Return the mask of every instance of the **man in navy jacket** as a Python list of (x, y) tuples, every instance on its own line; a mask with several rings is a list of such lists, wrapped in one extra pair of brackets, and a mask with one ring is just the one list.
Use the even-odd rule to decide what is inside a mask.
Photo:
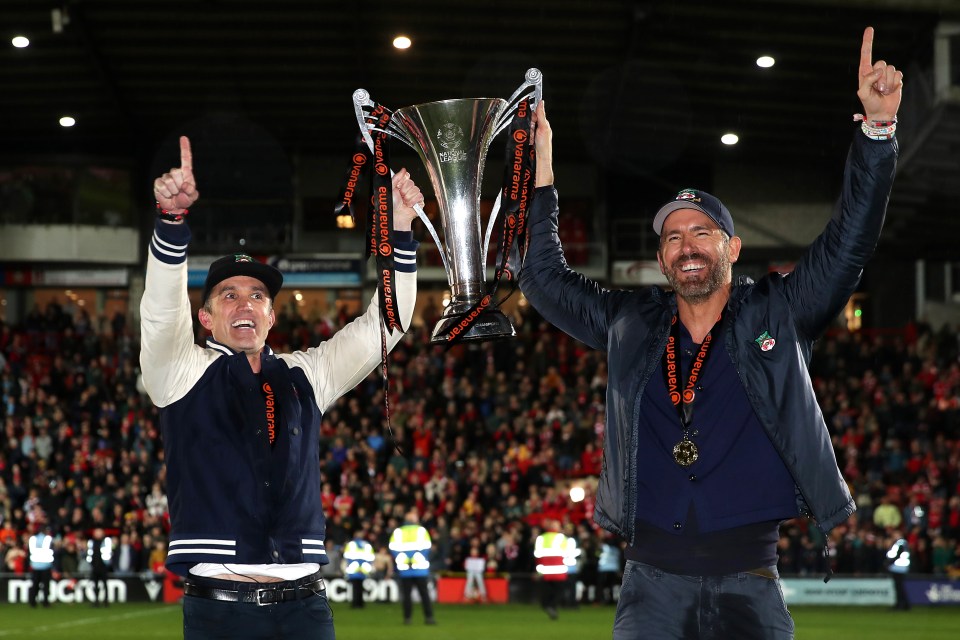
[[(276, 317), (272, 306), (283, 280), (281, 272), (244, 254), (225, 255), (210, 265), (198, 314), (199, 321), (212, 335), (205, 348), (195, 345), (188, 294), (186, 254), (191, 232), (185, 223), (188, 208), (198, 199), (189, 140), (181, 142), (181, 164), (153, 182), (159, 213), (150, 247), (141, 313), (141, 362), (144, 386), (160, 411), (171, 529), (167, 568), (185, 577), (184, 632), (186, 640), (276, 638), (333, 640), (335, 630), (319, 566), (328, 562), (325, 546), (325, 521), (320, 498), (319, 430), (322, 412), (381, 363), (381, 326), (377, 295), (365, 313), (318, 346), (288, 354), (276, 354), (264, 343)], [(403, 169), (393, 179), (395, 287), (401, 325), (408, 327), (416, 297), (415, 241), (412, 236), (413, 207), (423, 196)], [(402, 338), (402, 330), (387, 332), (388, 349)]]
[(839, 470), (807, 370), (812, 344), (841, 310), (855, 288), (879, 237), (896, 165), (895, 117), (901, 100), (902, 73), (882, 61), (872, 62), (873, 28), (866, 29), (862, 43), (857, 92), (865, 110), (864, 122), (856, 131), (846, 166), (842, 194), (836, 213), (790, 274), (733, 282), (732, 268), (742, 248), (729, 212), (715, 196), (686, 188), (657, 212), (652, 225), (660, 238), (657, 260), (673, 290), (608, 291), (567, 268), (558, 236), (558, 206), (552, 171), (552, 133), (541, 102), (535, 115), (537, 164), (528, 253), (519, 279), (523, 293), (546, 319), (585, 344), (608, 352), (607, 425), (595, 513), (597, 523), (627, 540), (626, 563), (613, 638), (792, 638), (794, 625), (784, 602), (776, 568), (779, 522), (800, 515), (810, 515), (825, 533), (848, 517), (856, 508)]

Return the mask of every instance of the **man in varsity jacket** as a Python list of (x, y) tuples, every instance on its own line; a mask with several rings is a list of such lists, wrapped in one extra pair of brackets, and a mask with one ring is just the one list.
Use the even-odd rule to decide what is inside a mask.
[[(145, 388), (159, 409), (167, 470), (167, 490), (172, 527), (166, 567), (185, 578), (184, 633), (186, 640), (218, 637), (334, 639), (333, 621), (319, 567), (328, 562), (324, 544), (325, 522), (320, 500), (319, 431), (322, 412), (376, 368), (382, 358), (380, 313), (376, 294), (365, 313), (318, 346), (289, 354), (276, 354), (264, 343), (275, 320), (273, 303), (284, 279), (279, 271), (244, 254), (228, 255), (210, 265), (197, 318), (212, 335), (203, 348), (194, 343), (186, 255), (190, 237), (185, 215), (198, 197), (189, 139), (180, 138), (181, 164), (153, 182), (158, 215), (150, 247), (141, 310), (141, 365)], [(395, 297), (402, 325), (409, 325), (416, 297), (415, 250), (411, 225), (421, 193), (403, 169), (393, 178)], [(386, 332), (388, 349), (400, 341), (402, 331)]]

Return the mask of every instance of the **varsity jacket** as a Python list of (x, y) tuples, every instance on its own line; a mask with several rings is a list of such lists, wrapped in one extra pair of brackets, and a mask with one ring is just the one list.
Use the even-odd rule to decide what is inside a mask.
[[(754, 411), (795, 482), (799, 513), (812, 516), (825, 533), (854, 513), (856, 506), (841, 475), (826, 426), (807, 370), (814, 341), (839, 313), (855, 289), (878, 240), (895, 171), (897, 154), (897, 141), (874, 141), (857, 132), (847, 158), (841, 198), (831, 220), (788, 275), (771, 274), (755, 282), (743, 277), (733, 287), (725, 314), (730, 319), (721, 340), (735, 367)], [(670, 322), (677, 310), (675, 295), (656, 286), (635, 291), (608, 291), (567, 267), (558, 235), (558, 202), (554, 187), (537, 188), (532, 204), (529, 245), (520, 278), (521, 291), (549, 322), (592, 348), (607, 351), (608, 373), (603, 465), (597, 491), (595, 521), (634, 544), (637, 497), (637, 455), (639, 446), (638, 412), (647, 382), (660, 368), (669, 334)], [(751, 496), (748, 488), (740, 495), (730, 497), (731, 509), (743, 509)], [(774, 339), (777, 348), (764, 348), (764, 341)]]
[[(318, 346), (288, 354), (276, 354), (267, 346), (261, 354), (261, 374), (253, 374), (245, 354), (209, 338), (205, 348), (195, 345), (188, 289), (186, 250), (191, 235), (186, 225), (172, 225), (158, 220), (149, 249), (144, 293), (141, 303), (141, 367), (144, 386), (159, 411), (167, 472), (166, 485), (172, 526), (166, 566), (182, 576), (196, 563), (329, 563), (325, 549), (325, 521), (320, 498), (319, 434), (322, 412), (376, 368), (381, 358), (380, 320), (376, 294), (365, 313)], [(395, 243), (397, 303), (403, 325), (408, 327), (416, 297), (415, 240)], [(388, 333), (389, 349), (403, 337), (400, 330)], [(267, 432), (272, 428), (276, 438), (272, 447)]]

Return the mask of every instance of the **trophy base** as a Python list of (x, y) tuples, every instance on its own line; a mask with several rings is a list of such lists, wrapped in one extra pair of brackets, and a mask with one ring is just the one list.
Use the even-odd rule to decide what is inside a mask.
[[(494, 340), (513, 337), (517, 334), (510, 320), (497, 308), (486, 308), (468, 329), (455, 338), (460, 341), (475, 341)], [(444, 315), (436, 324), (430, 340), (430, 344), (448, 344), (447, 336), (464, 318), (459, 314)]]

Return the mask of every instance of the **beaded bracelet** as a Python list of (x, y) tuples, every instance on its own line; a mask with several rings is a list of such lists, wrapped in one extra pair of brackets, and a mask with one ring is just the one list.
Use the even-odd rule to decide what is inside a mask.
[(896, 129), (896, 122), (884, 123), (875, 123), (869, 124), (865, 121), (861, 124), (861, 129), (866, 136), (874, 140), (889, 140), (894, 136)]
[(862, 121), (861, 126), (862, 133), (873, 140), (888, 140), (894, 137), (897, 124), (897, 119), (895, 115), (892, 120), (885, 121), (873, 120), (868, 120), (861, 114), (854, 114), (854, 121)]
[(174, 213), (160, 207), (159, 202), (156, 202), (156, 210), (159, 217), (163, 220), (170, 222), (175, 222), (177, 223), (182, 222), (184, 217), (189, 213), (189, 209), (183, 209), (181, 213)]

